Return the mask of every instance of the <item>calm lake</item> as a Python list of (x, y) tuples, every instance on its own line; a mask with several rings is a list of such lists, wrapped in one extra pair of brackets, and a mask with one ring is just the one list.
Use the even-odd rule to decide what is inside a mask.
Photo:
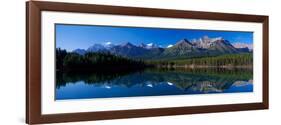
[(56, 89), (55, 98), (56, 100), (75, 99), (104, 98), (121, 97), (150, 96), (171, 95), (194, 94), (226, 93), (245, 92), (253, 92), (253, 74), (252, 69), (227, 69), (223, 68), (209, 69), (186, 69), (146, 69), (141, 71), (123, 72), (114, 73), (110, 72), (106, 73), (81, 72), (77, 73), (57, 73), (56, 78)]

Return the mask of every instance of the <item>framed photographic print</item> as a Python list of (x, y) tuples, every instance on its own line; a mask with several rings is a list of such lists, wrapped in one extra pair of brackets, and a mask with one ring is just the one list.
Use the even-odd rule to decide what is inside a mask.
[(264, 109), (268, 109), (268, 16), (190, 11), (159, 9), (82, 4), (29, 1), (26, 5), (27, 47), (26, 51), (27, 57), (26, 62), (26, 122), (31, 124), (109, 119), (158, 116), (203, 113)]

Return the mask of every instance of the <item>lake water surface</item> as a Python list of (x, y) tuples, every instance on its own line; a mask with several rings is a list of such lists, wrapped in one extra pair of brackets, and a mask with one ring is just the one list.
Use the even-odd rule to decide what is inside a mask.
[(125, 72), (111, 73), (110, 72), (104, 73), (91, 72), (67, 73), (57, 73), (56, 80), (56, 87), (55, 98), (56, 100), (75, 99), (103, 98), (122, 97), (149, 96), (172, 95), (195, 94), (225, 93), (249, 92), (253, 92), (253, 74), (252, 69), (219, 69), (214, 69), (147, 69), (140, 71)]

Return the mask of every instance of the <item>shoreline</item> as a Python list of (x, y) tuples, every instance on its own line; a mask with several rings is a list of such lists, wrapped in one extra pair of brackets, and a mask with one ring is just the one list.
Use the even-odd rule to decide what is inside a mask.
[(163, 66), (159, 65), (154, 66), (157, 68), (188, 68), (192, 69), (197, 68), (223, 68), (227, 69), (240, 68), (251, 69), (254, 67), (251, 65), (246, 65), (242, 66), (242, 65), (237, 66), (229, 65), (216, 66), (204, 65), (175, 65), (171, 66), (171, 65), (166, 66), (168, 65)]

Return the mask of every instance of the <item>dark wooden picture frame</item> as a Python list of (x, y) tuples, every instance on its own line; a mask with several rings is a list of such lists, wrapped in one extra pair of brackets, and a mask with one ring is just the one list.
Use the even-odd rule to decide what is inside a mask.
[[(156, 9), (128, 7), (108, 6), (100, 5), (80, 4), (64, 3), (46, 2), (30, 1), (26, 3), (26, 123), (31, 124), (60, 122), (83, 121), (92, 120), (115, 119), (123, 118), (146, 117), (156, 116), (175, 115), (188, 114), (203, 113), (247, 110), (268, 109), (269, 107), (269, 95), (268, 80), (269, 70), (268, 66), (269, 62), (268, 51), (269, 37), (269, 21), (268, 16), (237, 14), (232, 14), (208, 12), (188, 11), (176, 10)], [(140, 16), (157, 17), (181, 18), (194, 19), (229, 21), (252, 22), (262, 23), (263, 27), (262, 32), (263, 50), (263, 87), (262, 91), (263, 95), (262, 103), (229, 104), (225, 105), (194, 106), (182, 107), (145, 109), (129, 110), (107, 111), (93, 112), (77, 113), (77, 112), (62, 114), (49, 114), (47, 115), (41, 114), (41, 48), (41, 11), (77, 12), (80, 13), (94, 13), (105, 14), (126, 15)]]

